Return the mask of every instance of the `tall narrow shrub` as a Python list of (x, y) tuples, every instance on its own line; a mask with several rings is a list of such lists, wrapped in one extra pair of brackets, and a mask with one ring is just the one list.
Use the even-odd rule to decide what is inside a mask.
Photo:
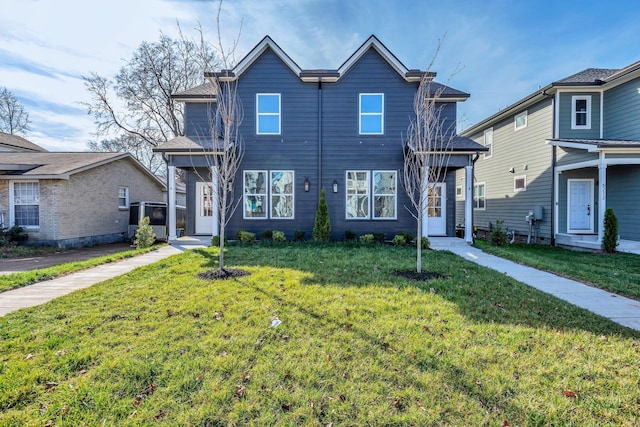
[(319, 241), (329, 241), (331, 234), (331, 229), (328, 205), (326, 201), (325, 194), (325, 190), (321, 189), (320, 198), (316, 214), (313, 231), (312, 233), (314, 240)]
[(602, 250), (606, 253), (614, 253), (618, 244), (618, 221), (616, 216), (612, 208), (608, 208), (605, 210), (604, 221), (604, 235), (602, 243)]

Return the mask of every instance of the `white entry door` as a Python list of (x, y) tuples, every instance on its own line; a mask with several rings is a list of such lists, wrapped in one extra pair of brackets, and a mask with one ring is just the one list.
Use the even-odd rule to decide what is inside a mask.
[(594, 183), (593, 179), (568, 179), (568, 204), (567, 233), (584, 233), (586, 234), (594, 232)]
[(446, 236), (446, 183), (436, 183), (434, 184), (429, 184), (428, 189), (427, 218), (428, 216), (428, 236)]
[(196, 182), (196, 204), (195, 227), (195, 233), (198, 234), (211, 235), (213, 231), (213, 222), (212, 187), (210, 183), (200, 182)]

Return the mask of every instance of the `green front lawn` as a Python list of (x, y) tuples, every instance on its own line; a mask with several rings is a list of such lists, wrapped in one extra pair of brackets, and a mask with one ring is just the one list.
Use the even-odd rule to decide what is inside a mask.
[(414, 250), (406, 247), (293, 244), (282, 246), (230, 246), (226, 260), (229, 267), (245, 269), (252, 274), (225, 281), (204, 281), (196, 275), (217, 265), (216, 248), (190, 251), (45, 304), (0, 318), (0, 425), (17, 426), (59, 425), (294, 426), (564, 425), (640, 425), (640, 333), (627, 329), (446, 252), (425, 252), (424, 267), (447, 277), (420, 283), (397, 277), (393, 271), (415, 267)]
[(640, 299), (640, 255), (625, 253), (607, 254), (577, 251), (545, 245), (535, 244), (514, 244), (501, 247), (492, 246), (487, 241), (477, 240), (475, 245), (484, 251), (522, 264), (561, 275), (617, 294)]

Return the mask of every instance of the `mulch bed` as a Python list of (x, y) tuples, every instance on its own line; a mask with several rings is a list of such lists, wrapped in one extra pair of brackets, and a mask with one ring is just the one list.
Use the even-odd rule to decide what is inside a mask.
[(204, 280), (222, 280), (249, 275), (250, 273), (244, 270), (236, 269), (216, 269), (212, 270), (208, 270), (197, 275), (200, 278)]

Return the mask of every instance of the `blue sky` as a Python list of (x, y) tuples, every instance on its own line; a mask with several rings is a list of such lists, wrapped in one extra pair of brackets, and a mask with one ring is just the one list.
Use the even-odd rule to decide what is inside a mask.
[[(621, 68), (640, 59), (640, 6), (633, 2), (613, 0), (596, 2), (587, 0), (525, 1), (339, 0), (227, 0), (222, 4), (221, 33), (226, 44), (237, 36), (242, 22), (238, 52), (240, 58), (266, 35), (270, 35), (301, 68), (338, 68), (371, 34), (375, 34), (407, 67), (425, 69), (433, 57), (439, 38), (445, 40), (432, 69), (438, 73), (437, 80), (471, 94), (471, 98), (458, 106), (460, 127), (465, 128), (509, 105), (540, 87), (586, 68)], [(215, 42), (217, 1), (195, 0), (114, 0), (99, 2), (80, 0), (0, 0), (0, 86), (6, 86), (25, 106), (32, 122), (27, 138), (53, 151), (84, 151), (88, 140), (94, 139), (95, 125), (80, 102), (89, 100), (81, 77), (93, 72), (112, 78), (142, 41), (156, 41), (161, 33), (176, 36), (178, 19), (186, 35), (196, 36), (194, 29), (200, 22), (209, 41)], [(462, 70), (451, 76), (460, 63)]]

